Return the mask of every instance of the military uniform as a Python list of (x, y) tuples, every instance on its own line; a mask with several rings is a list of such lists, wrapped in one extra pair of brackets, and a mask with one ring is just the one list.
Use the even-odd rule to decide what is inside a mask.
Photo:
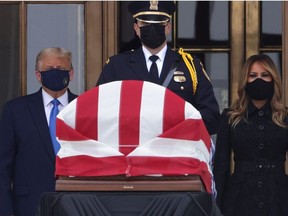
[[(178, 64), (177, 69), (173, 72), (173, 76), (167, 87), (168, 88), (185, 100), (191, 103), (195, 108), (199, 110), (209, 133), (213, 134), (217, 131), (219, 124), (219, 109), (218, 104), (215, 98), (212, 86), (206, 75), (198, 58), (194, 57), (193, 60), (196, 70), (198, 85), (195, 94), (193, 92), (193, 84), (190, 73), (180, 54), (168, 48), (166, 54), (160, 78), (160, 84), (164, 84), (163, 83), (174, 63)], [(96, 85), (98, 85), (118, 80), (137, 80), (152, 81), (147, 68), (142, 48), (139, 49), (119, 54), (110, 58), (104, 68)]]

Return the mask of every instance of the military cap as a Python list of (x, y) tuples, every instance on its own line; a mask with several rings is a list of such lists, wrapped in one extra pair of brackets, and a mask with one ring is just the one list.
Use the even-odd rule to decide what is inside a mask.
[(152, 0), (150, 1), (132, 1), (128, 6), (128, 11), (132, 14), (134, 19), (145, 22), (150, 23), (160, 23), (169, 21), (171, 18), (176, 9), (176, 4), (172, 1), (162, 1)]

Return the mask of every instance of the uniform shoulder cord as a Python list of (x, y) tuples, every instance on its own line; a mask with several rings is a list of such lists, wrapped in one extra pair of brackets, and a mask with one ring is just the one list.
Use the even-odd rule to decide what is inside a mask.
[(191, 79), (192, 79), (193, 91), (193, 95), (195, 95), (197, 88), (198, 82), (195, 66), (193, 62), (193, 57), (188, 53), (184, 52), (183, 48), (179, 48), (178, 52), (182, 57), (182, 58), (190, 73)]

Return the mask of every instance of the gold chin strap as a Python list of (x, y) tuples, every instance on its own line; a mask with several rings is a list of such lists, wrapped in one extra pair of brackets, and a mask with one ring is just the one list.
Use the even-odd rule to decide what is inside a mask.
[(197, 88), (198, 83), (196, 71), (195, 66), (193, 62), (193, 57), (188, 53), (184, 52), (183, 48), (179, 48), (178, 54), (179, 53), (182, 57), (182, 58), (186, 65), (190, 73), (191, 79), (192, 79), (193, 91), (193, 95), (195, 95)]

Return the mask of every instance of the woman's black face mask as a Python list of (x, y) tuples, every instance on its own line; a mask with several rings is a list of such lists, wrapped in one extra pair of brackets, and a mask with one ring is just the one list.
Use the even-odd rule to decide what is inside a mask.
[(274, 91), (274, 82), (272, 81), (268, 82), (260, 78), (256, 78), (253, 82), (247, 84), (245, 89), (250, 98), (256, 100), (261, 100), (270, 99), (273, 97)]
[(165, 29), (166, 25), (158, 24), (150, 24), (138, 28), (140, 28), (140, 38), (142, 43), (146, 46), (153, 49), (157, 48), (163, 44), (165, 42), (166, 38)]

